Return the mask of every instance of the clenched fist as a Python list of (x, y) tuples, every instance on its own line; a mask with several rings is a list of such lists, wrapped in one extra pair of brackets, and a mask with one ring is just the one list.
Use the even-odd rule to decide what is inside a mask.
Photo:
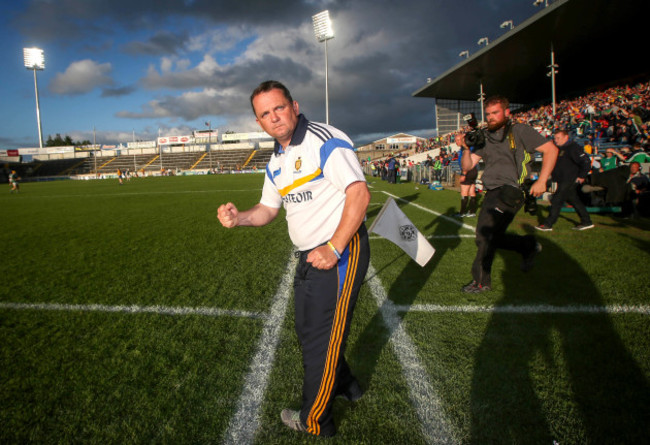
[(236, 227), (239, 223), (239, 212), (235, 205), (229, 202), (229, 203), (221, 205), (218, 209), (218, 219), (223, 226), (227, 228), (231, 228)]

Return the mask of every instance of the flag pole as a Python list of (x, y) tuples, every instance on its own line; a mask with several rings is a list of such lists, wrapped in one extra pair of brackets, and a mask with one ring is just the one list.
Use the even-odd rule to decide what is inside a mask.
[(368, 230), (368, 233), (373, 233), (373, 230), (376, 224), (381, 218), (383, 214), (387, 208), (390, 204), (390, 202), (394, 200), (393, 199), (392, 197), (389, 197), (384, 204), (377, 216)]

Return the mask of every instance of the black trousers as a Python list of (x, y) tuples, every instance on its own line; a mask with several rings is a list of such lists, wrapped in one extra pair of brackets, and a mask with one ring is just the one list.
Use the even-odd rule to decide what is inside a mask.
[(497, 249), (513, 250), (525, 256), (531, 253), (536, 247), (535, 237), (531, 235), (522, 236), (505, 232), (521, 206), (515, 208), (507, 205), (499, 199), (499, 189), (494, 189), (486, 192), (482, 207), (477, 221), (476, 236), (477, 253), (472, 266), (472, 276), (476, 282), (484, 286), (491, 286), (491, 268)]
[(320, 270), (313, 267), (306, 260), (308, 252), (301, 252), (294, 280), (295, 304), (295, 329), (302, 349), (304, 373), (302, 403), (300, 417), (310, 434), (325, 436), (334, 435), (336, 430), (333, 420), (332, 407), (335, 396), (345, 391), (355, 379), (344, 357), (345, 348), (354, 309), (360, 289), (368, 268), (370, 254), (367, 230), (363, 224), (341, 255), (341, 259), (336, 266), (329, 270)]
[(578, 196), (577, 183), (573, 182), (559, 182), (556, 191), (551, 199), (551, 207), (550, 212), (543, 224), (546, 226), (551, 227), (555, 224), (559, 216), (564, 203), (566, 202), (573, 206), (580, 218), (582, 224), (587, 225), (591, 224), (590, 216), (585, 206)]

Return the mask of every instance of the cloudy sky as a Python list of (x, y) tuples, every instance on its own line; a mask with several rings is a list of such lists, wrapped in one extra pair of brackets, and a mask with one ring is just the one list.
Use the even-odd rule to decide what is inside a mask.
[(328, 8), (336, 36), (328, 42), (329, 68), (330, 122), (348, 133), (357, 144), (400, 132), (429, 136), (434, 135), (433, 99), (413, 98), (412, 93), (459, 62), (459, 51), (478, 51), (477, 39), (487, 36), (491, 42), (506, 31), (498, 26), (511, 18), (516, 26), (538, 11), (531, 0), (253, 0), (14, 0), (0, 2), (0, 50), (4, 64), (0, 73), (0, 130), (0, 149), (38, 146), (33, 73), (23, 66), (23, 47), (38, 47), (44, 50), (46, 69), (37, 73), (44, 139), (56, 133), (93, 141), (93, 127), (98, 143), (122, 143), (134, 140), (152, 140), (158, 135), (184, 135), (196, 129), (207, 129), (206, 122), (220, 131), (258, 131), (248, 100), (251, 91), (263, 80), (276, 79), (287, 85), (309, 120), (325, 121), (324, 44), (319, 44), (314, 37), (311, 16)]

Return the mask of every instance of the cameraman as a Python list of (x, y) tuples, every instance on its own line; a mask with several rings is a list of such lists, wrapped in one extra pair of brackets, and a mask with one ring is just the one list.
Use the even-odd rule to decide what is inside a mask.
[(541, 248), (532, 235), (522, 236), (505, 232), (517, 212), (523, 206), (525, 196), (521, 185), (530, 172), (528, 168), (536, 150), (544, 155), (539, 179), (531, 185), (529, 193), (533, 196), (539, 196), (546, 191), (546, 184), (557, 158), (558, 151), (552, 141), (548, 141), (529, 125), (512, 123), (510, 119), (509, 100), (501, 96), (492, 96), (485, 101), (485, 115), (487, 122), (487, 131), (483, 131), (485, 142), (482, 146), (475, 146), (473, 152), (470, 151), (463, 134), (456, 136), (456, 143), (463, 148), (462, 171), (470, 171), (482, 158), (485, 164), (482, 181), (487, 190), (478, 219), (476, 230), (477, 253), (472, 266), (472, 281), (463, 287), (462, 291), (468, 293), (478, 293), (491, 290), (491, 268), (497, 248), (518, 251), (522, 256), (521, 269), (527, 272), (532, 266), (535, 255)]

